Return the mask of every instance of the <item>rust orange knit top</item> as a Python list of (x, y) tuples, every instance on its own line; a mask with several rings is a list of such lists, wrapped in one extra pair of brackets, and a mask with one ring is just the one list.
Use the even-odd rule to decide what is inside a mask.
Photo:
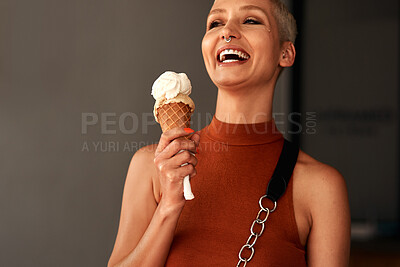
[[(167, 261), (166, 266), (192, 267), (201, 266), (237, 266), (239, 249), (246, 243), (250, 233), (250, 227), (260, 208), (258, 204), (259, 198), (265, 194), (267, 186), (279, 158), (284, 139), (273, 121), (253, 124), (230, 124), (219, 121), (214, 117), (210, 125), (201, 130), (201, 138), (198, 155), (197, 175), (191, 179), (192, 190), (195, 196), (195, 200), (187, 201), (180, 217)], [(265, 231), (256, 243), (254, 256), (247, 266), (306, 266), (305, 255), (305, 248), (301, 245), (295, 220), (292, 194), (293, 180), (291, 179), (284, 195), (279, 199), (276, 211), (270, 214), (265, 226)]]

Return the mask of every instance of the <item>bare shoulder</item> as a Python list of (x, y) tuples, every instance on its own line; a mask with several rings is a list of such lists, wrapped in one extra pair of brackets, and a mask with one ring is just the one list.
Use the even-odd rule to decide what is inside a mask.
[(319, 199), (328, 197), (333, 196), (339, 197), (340, 195), (347, 194), (346, 184), (344, 178), (340, 172), (333, 167), (323, 163), (315, 159), (309, 155), (300, 150), (297, 163), (294, 170), (294, 174), (297, 182), (302, 188), (308, 190), (301, 190), (305, 193), (308, 192), (307, 196), (311, 197), (320, 196)]
[(129, 178), (131, 170), (135, 172), (139, 172), (146, 175), (139, 176), (149, 180), (147, 182), (152, 183), (154, 197), (158, 203), (159, 195), (159, 181), (156, 174), (157, 172), (154, 163), (155, 152), (158, 144), (153, 144), (142, 147), (133, 155), (130, 165), (127, 178)]
[(294, 179), (293, 190), (293, 196), (294, 204), (302, 214), (309, 227), (311, 227), (315, 221), (317, 217), (324, 216), (327, 211), (332, 210), (342, 210), (349, 213), (347, 185), (344, 178), (340, 172), (333, 167), (319, 161), (302, 151), (300, 151), (293, 175)]
[(126, 178), (124, 192), (124, 197), (129, 198), (134, 197), (134, 192), (138, 190), (142, 192), (145, 188), (147, 192), (153, 191), (153, 178), (155, 174), (154, 157), (154, 153), (157, 145), (149, 145), (144, 147), (143, 147), (136, 151), (131, 160)]
[[(312, 232), (316, 236), (326, 235), (326, 228), (335, 229), (339, 232), (343, 232), (343, 240), (347, 239), (349, 234), (350, 216), (348, 201), (347, 187), (344, 178), (338, 170), (313, 158), (301, 150), (293, 173), (293, 203), (295, 211), (296, 222), (298, 227), (300, 240), (303, 245), (312, 243), (316, 245), (316, 242), (312, 242)], [(315, 234), (316, 232), (323, 233), (322, 235)], [(342, 216), (338, 217), (339, 212)]]
[[(156, 147), (156, 145), (150, 145), (143, 147), (136, 151), (131, 160), (129, 167), (127, 177), (127, 181), (125, 182), (129, 182), (134, 176), (135, 180), (141, 179), (139, 180), (145, 179), (151, 176), (153, 170), (154, 154)], [(141, 173), (140, 174), (142, 175), (135, 175), (137, 174)]]
[(132, 159), (143, 161), (143, 163), (145, 162), (149, 164), (153, 161), (155, 152), (157, 147), (157, 144), (152, 144), (145, 146), (136, 151), (136, 153), (134, 154)]

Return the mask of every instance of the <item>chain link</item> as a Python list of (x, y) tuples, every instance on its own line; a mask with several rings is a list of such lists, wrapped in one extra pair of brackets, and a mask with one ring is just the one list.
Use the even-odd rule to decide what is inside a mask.
[[(258, 213), (256, 218), (253, 222), (250, 228), (250, 235), (245, 245), (243, 245), (238, 254), (239, 260), (236, 266), (237, 267), (244, 266), (242, 267), (246, 266), (249, 261), (253, 258), (255, 251), (254, 246), (256, 243), (259, 237), (263, 234), (265, 227), (265, 222), (266, 222), (268, 218), (270, 213), (274, 212), (277, 207), (277, 203), (278, 202), (274, 201), (274, 208), (271, 210), (267, 208), (262, 205), (262, 200), (268, 196), (266, 195), (265, 195), (260, 198), (259, 203), (261, 209)], [(242, 254), (245, 249), (251, 252), (250, 256), (246, 258)], [(258, 233), (254, 228), (256, 224), (261, 225), (261, 229)], [(264, 213), (265, 215), (264, 219), (262, 219)]]

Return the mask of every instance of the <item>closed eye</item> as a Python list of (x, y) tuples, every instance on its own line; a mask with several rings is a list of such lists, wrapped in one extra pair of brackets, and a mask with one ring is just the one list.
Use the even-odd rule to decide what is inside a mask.
[(208, 29), (210, 30), (216, 27), (221, 26), (221, 22), (217, 21), (212, 21), (214, 22), (211, 22)]
[(247, 18), (244, 22), (244, 24), (262, 24), (260, 22), (256, 20), (251, 18)]

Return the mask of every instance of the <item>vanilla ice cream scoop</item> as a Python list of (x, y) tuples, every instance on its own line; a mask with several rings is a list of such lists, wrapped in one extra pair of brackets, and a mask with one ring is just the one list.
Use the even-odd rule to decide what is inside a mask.
[(191, 92), (192, 87), (190, 81), (185, 73), (177, 73), (170, 71), (166, 71), (153, 83), (152, 90), (152, 96), (156, 99), (154, 100), (159, 100), (163, 98), (170, 99), (175, 98), (178, 94), (189, 95)]
[(159, 77), (153, 84), (151, 93), (156, 101), (153, 112), (155, 117), (156, 121), (159, 122), (159, 107), (166, 104), (173, 103), (184, 103), (190, 107), (190, 112), (193, 113), (195, 106), (194, 101), (188, 96), (191, 92), (192, 88), (191, 83), (188, 77), (185, 73), (176, 73), (171, 71), (167, 71), (160, 75)]

